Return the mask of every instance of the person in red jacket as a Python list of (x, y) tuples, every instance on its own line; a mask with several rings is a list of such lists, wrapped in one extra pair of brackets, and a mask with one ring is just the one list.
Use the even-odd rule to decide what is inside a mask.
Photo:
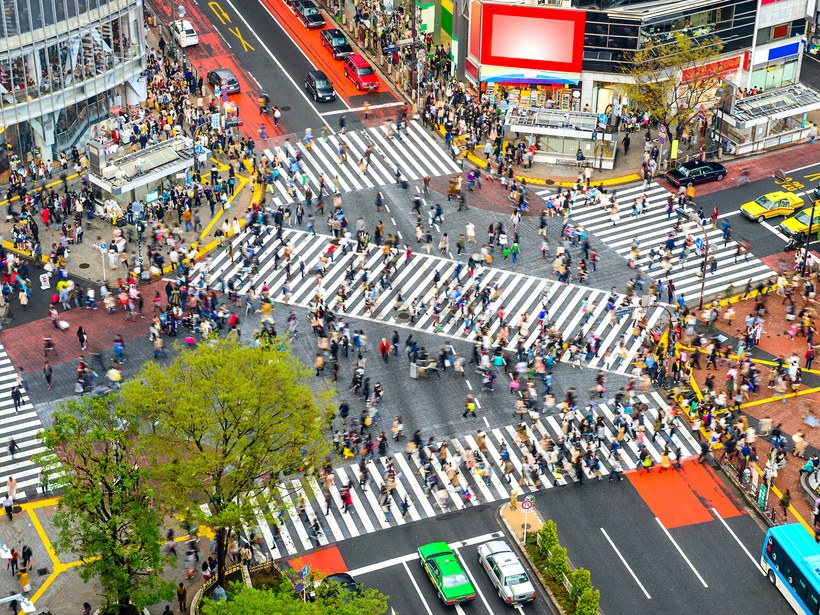
[(382, 338), (379, 347), (379, 351), (384, 361), (387, 362), (390, 352), (390, 344), (386, 338)]

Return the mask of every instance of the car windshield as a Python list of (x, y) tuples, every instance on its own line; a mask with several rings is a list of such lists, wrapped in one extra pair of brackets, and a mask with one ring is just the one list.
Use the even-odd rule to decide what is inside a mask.
[(373, 69), (370, 67), (364, 67), (362, 68), (358, 68), (357, 70), (357, 74), (361, 76), (373, 75), (374, 73)]
[(529, 582), (528, 576), (524, 573), (519, 573), (521, 574), (517, 574), (506, 576), (503, 583), (507, 586), (511, 586)]
[(802, 224), (806, 224), (807, 226), (809, 219), (809, 213), (805, 211), (801, 212), (795, 216), (795, 219)]
[(469, 583), (468, 579), (465, 573), (461, 572), (456, 574), (450, 575), (443, 577), (442, 582), (442, 588), (452, 588), (467, 584)]
[(765, 195), (756, 199), (755, 203), (765, 209), (769, 209), (773, 207), (775, 203), (766, 196)]

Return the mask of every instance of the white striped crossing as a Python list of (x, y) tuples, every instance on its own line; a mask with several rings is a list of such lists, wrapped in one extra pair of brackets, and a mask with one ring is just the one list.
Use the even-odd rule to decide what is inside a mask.
[[(56, 458), (44, 468), (33, 462), (31, 458), (46, 451), (38, 435), (44, 427), (31, 403), (25, 387), (21, 387), (22, 399), (18, 412), (16, 411), (11, 393), (18, 382), (18, 373), (2, 345), (0, 345), (0, 447), (0, 476), (6, 479), (13, 477), (17, 484), (17, 500), (35, 497), (39, 493), (44, 472), (50, 493), (59, 487), (59, 479), (62, 473)], [(12, 460), (10, 448), (12, 439), (18, 448)]]
[[(460, 275), (460, 282), (465, 288), (472, 283), (491, 293), (496, 286), (500, 297), (490, 304), (496, 309), (503, 308), (507, 314), (505, 320), (515, 331), (525, 313), (529, 315), (528, 332), (524, 344), (527, 348), (539, 338), (537, 315), (544, 308), (550, 321), (568, 341), (580, 332), (585, 341), (592, 334), (602, 339), (598, 355), (590, 358), (589, 365), (624, 374), (630, 373), (632, 362), (640, 355), (646, 331), (636, 333), (633, 322), (645, 316), (650, 331), (663, 315), (663, 309), (623, 303), (626, 297), (619, 295), (615, 304), (621, 314), (614, 326), (610, 325), (610, 314), (605, 308), (609, 298), (609, 292), (480, 265), (472, 279), (464, 269)], [(330, 236), (305, 232), (291, 228), (283, 228), (281, 241), (270, 231), (256, 239), (248, 229), (231, 238), (232, 251), (223, 250), (197, 266), (192, 278), (194, 284), (216, 287), (233, 282), (239, 294), (245, 294), (253, 287), (257, 293), (266, 285), (273, 301), (284, 302), (283, 284), (288, 281), (288, 305), (309, 307), (318, 291), (329, 306), (334, 307), (337, 291), (344, 283), (351, 264), (362, 257), (371, 287), (375, 287), (387, 260), (379, 247), (371, 246), (367, 255), (356, 255), (351, 249), (345, 254), (337, 249), (322, 278), (313, 274), (331, 242)], [(406, 327), (463, 341), (473, 341), (477, 335), (473, 329), (468, 329), (457, 315), (450, 317), (445, 309), (439, 324), (434, 323), (432, 306), (438, 294), (442, 300), (444, 282), (453, 279), (458, 262), (435, 255), (415, 254), (409, 264), (402, 253), (397, 261), (397, 272), (390, 288), (381, 290), (375, 306), (370, 309), (358, 283), (363, 273), (356, 271), (357, 283), (348, 295), (341, 315)], [(414, 298), (422, 308), (415, 323), (398, 320), (395, 305), (400, 295), (407, 306)], [(251, 242), (255, 243), (255, 273), (243, 263), (242, 248)], [(605, 363), (604, 359), (609, 349), (614, 357), (622, 341), (627, 351), (622, 361)], [(277, 254), (283, 255), (286, 246), (290, 251), (292, 263), (289, 279), (282, 257), (276, 268)], [(495, 335), (500, 327), (499, 319), (489, 318), (489, 335)], [(510, 334), (509, 349), (514, 350), (518, 345), (518, 336)], [(304, 263), (305, 275), (300, 275), (298, 262)], [(584, 307), (593, 315), (585, 323)], [(437, 272), (442, 279), (436, 288), (435, 277)], [(472, 300), (480, 305), (480, 297)]]
[[(643, 443), (656, 466), (665, 447), (678, 452), (681, 461), (699, 453), (699, 445), (685, 420), (679, 417), (672, 420), (672, 428), (664, 427), (653, 437), (653, 425), (661, 408), (669, 408), (660, 394), (651, 392), (635, 394), (624, 409), (605, 402), (596, 407), (583, 409), (569, 421), (568, 437), (563, 430), (564, 417), (550, 413), (527, 425), (524, 431), (530, 447), (526, 447), (519, 434), (520, 425), (511, 425), (482, 432), (487, 455), (481, 455), (476, 434), (467, 434), (445, 441), (450, 455), (442, 463), (433, 452), (427, 465), (416, 452), (407, 454), (404, 442), (392, 443), (388, 456), (365, 460), (369, 475), (365, 492), (359, 486), (360, 458), (334, 468), (333, 503), (327, 509), (320, 481), (313, 477), (289, 480), (276, 490), (285, 499), (285, 512), (279, 518), (275, 531), (269, 528), (261, 511), (256, 515), (260, 525), (256, 533), (262, 536), (267, 547), (267, 556), (278, 559), (382, 529), (405, 524), (481, 504), (508, 499), (513, 489), (524, 495), (577, 482), (574, 471), (563, 471), (561, 461), (556, 465), (557, 475), (549, 465), (549, 448), (557, 447), (563, 459), (570, 459), (574, 446), (582, 454), (598, 455), (602, 478), (611, 475), (612, 452), (616, 447), (624, 470), (633, 470), (639, 467), (640, 448), (635, 439), (627, 439), (615, 446), (618, 416), (629, 417), (634, 432), (639, 423), (633, 404), (640, 402), (647, 406), (641, 422), (645, 430)], [(389, 467), (395, 471), (396, 490), (388, 498), (393, 515), (388, 522), (381, 507), (380, 488), (384, 483)], [(344, 512), (339, 490), (351, 484), (352, 505)], [(425, 465), (436, 476), (438, 487), (429, 493), (426, 486)], [(505, 446), (513, 471), (505, 478), (500, 452)], [(454, 456), (458, 456), (458, 487), (448, 476)], [(592, 428), (580, 434), (581, 418), (590, 418)], [(595, 424), (600, 416), (603, 420), (603, 435), (598, 439)], [(477, 471), (481, 463), (490, 470), (487, 481)], [(584, 465), (585, 479), (595, 479), (594, 469)], [(315, 522), (322, 532), (311, 542), (310, 535)], [(402, 519), (401, 506), (405, 500), (409, 503), (406, 518)], [(301, 515), (295, 508), (294, 499), (302, 496)], [(543, 460), (540, 467), (533, 456), (537, 452)], [(465, 487), (472, 497), (464, 497)], [(540, 484), (526, 478), (539, 478)]]
[[(431, 134), (416, 122), (409, 122), (406, 130), (400, 131), (401, 140), (389, 137), (384, 126), (371, 127), (325, 138), (313, 138), (309, 149), (303, 142), (295, 145), (301, 154), (299, 162), (293, 161), (286, 148), (276, 147), (263, 150), (264, 155), (271, 164), (278, 158), (284, 166), (278, 178), (269, 184), (268, 194), (274, 207), (294, 202), (289, 193), (288, 172), (295, 171), (294, 186), (299, 188), (300, 197), (304, 192), (302, 174), (314, 194), (318, 194), (320, 176), (325, 175), (325, 190), (332, 189), (333, 178), (338, 178), (340, 190), (344, 192), (378, 187), (396, 182), (396, 169), (404, 180), (413, 180), (462, 172), (461, 168), (453, 161), (451, 156)], [(364, 157), (369, 160), (366, 171), (362, 172), (359, 163)], [(343, 142), (346, 150), (346, 159), (340, 160), (340, 147)]]
[[(571, 219), (575, 224), (583, 226), (587, 232), (626, 259), (630, 260), (631, 245), (636, 238), (640, 243), (640, 255), (637, 261), (640, 268), (654, 279), (666, 281), (667, 277), (675, 283), (677, 295), (683, 293), (688, 302), (695, 301), (700, 294), (702, 257), (693, 253), (681, 266), (679, 257), (684, 241), (690, 233), (695, 240), (703, 240), (703, 235), (694, 223), (686, 219), (681, 220), (682, 231), (677, 236), (669, 276), (664, 275), (661, 258), (650, 267), (650, 249), (659, 248), (662, 252), (678, 218), (674, 211), (669, 215), (665, 210), (670, 191), (654, 181), (645, 190), (641, 185), (615, 190), (619, 207), (619, 218), (614, 225), (609, 213), (596, 204), (578, 205), (571, 210)], [(712, 228), (709, 218), (711, 211), (706, 211), (705, 228), (709, 244), (709, 253), (715, 256), (717, 264), (716, 273), (707, 272), (704, 287), (705, 296), (722, 294), (729, 285), (741, 288), (750, 280), (755, 284), (770, 277), (774, 271), (751, 253), (735, 258), (738, 246), (735, 240), (724, 241), (720, 220), (717, 228)], [(649, 205), (643, 214), (633, 215), (633, 202), (645, 194)]]

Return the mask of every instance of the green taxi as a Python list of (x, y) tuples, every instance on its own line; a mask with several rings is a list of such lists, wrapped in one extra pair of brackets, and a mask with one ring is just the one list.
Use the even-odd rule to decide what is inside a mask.
[(792, 214), (794, 210), (804, 204), (804, 200), (800, 197), (790, 192), (780, 191), (775, 191), (763, 195), (753, 201), (743, 204), (740, 209), (743, 216), (750, 220), (760, 222), (766, 218)]
[(418, 547), (418, 553), (421, 564), (437, 591), (439, 597), (445, 605), (452, 605), (476, 599), (476, 591), (457, 556), (445, 542), (435, 542)]

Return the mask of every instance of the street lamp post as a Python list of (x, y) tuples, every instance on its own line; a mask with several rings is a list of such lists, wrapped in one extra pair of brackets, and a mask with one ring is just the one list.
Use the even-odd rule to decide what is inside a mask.
[(815, 212), (818, 202), (820, 199), (820, 186), (819, 184), (815, 191), (815, 195), (819, 198), (812, 198), (807, 189), (804, 193), (812, 199), (812, 205), (804, 247), (804, 257), (801, 269), (801, 277), (805, 277), (808, 264), (809, 248), (811, 242), (811, 238), (813, 230), (813, 223)]
[(685, 206), (676, 208), (676, 212), (679, 217), (685, 217), (697, 226), (700, 231), (703, 235), (704, 242), (703, 255), (703, 269), (701, 277), (701, 283), (699, 299), (699, 305), (698, 309), (702, 311), (704, 303), (706, 267), (709, 251), (709, 241), (707, 232), (700, 220), (692, 211), (687, 210)]

